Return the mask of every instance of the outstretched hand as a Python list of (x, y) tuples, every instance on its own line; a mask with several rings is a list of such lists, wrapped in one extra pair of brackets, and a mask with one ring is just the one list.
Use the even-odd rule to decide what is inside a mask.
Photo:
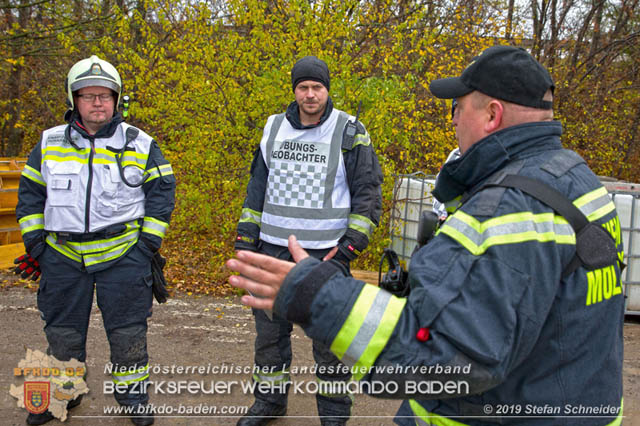
[[(225, 266), (241, 275), (233, 275), (229, 278), (229, 282), (232, 286), (244, 289), (253, 294), (243, 296), (241, 300), (243, 304), (259, 309), (273, 309), (273, 305), (278, 292), (286, 276), (295, 265), (295, 263), (281, 260), (269, 256), (248, 251), (238, 251), (236, 257), (227, 261)], [(309, 255), (299, 244), (295, 236), (291, 235), (288, 240), (288, 246), (293, 258), (296, 263), (304, 259)]]

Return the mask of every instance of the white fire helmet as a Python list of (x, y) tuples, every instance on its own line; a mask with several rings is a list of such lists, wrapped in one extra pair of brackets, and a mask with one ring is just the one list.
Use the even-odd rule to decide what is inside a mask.
[(122, 90), (121, 78), (117, 70), (109, 63), (94, 55), (88, 58), (81, 60), (72, 66), (68, 73), (65, 83), (65, 89), (67, 93), (67, 100), (71, 110), (73, 110), (74, 106), (73, 92), (85, 87), (96, 86), (106, 87), (117, 93), (115, 109), (119, 103)]

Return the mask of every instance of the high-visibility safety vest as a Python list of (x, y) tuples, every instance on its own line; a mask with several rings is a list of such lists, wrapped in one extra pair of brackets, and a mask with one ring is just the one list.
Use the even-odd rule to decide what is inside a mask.
[(310, 129), (294, 129), (283, 114), (270, 116), (264, 131), (269, 136), (261, 141), (261, 151), (269, 172), (265, 200), (261, 217), (260, 239), (273, 244), (287, 246), (288, 235), (295, 234), (302, 247), (312, 249), (335, 247), (348, 228), (351, 205), (351, 201), (341, 149), (343, 131), (350, 115), (335, 109), (321, 126)]
[[(47, 231), (46, 243), (65, 257), (84, 264), (89, 270), (92, 266), (118, 258), (129, 250), (138, 241), (141, 225), (144, 231), (163, 237), (168, 224), (145, 217), (145, 194), (141, 186), (132, 187), (124, 183), (115, 155), (125, 148), (122, 153), (121, 162), (126, 179), (131, 183), (145, 182), (173, 173), (168, 163), (145, 171), (153, 138), (141, 131), (134, 132), (136, 136), (127, 142), (126, 132), (131, 126), (122, 122), (111, 137), (89, 140), (71, 127), (65, 135), (68, 125), (62, 125), (43, 131), (41, 143), (41, 163), (39, 171), (27, 165), (22, 174), (27, 178), (46, 187), (46, 199), (43, 214), (28, 215), (20, 219), (22, 234), (39, 228)], [(112, 236), (89, 241), (68, 240), (60, 235), (95, 233), (117, 224), (123, 224), (122, 230)]]

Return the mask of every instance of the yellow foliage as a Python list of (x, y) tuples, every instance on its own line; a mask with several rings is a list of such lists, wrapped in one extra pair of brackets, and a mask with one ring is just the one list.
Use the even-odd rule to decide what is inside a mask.
[[(230, 0), (222, 3), (223, 11), (209, 9), (209, 2), (169, 2), (165, 0), (149, 0), (143, 3), (148, 13), (145, 19), (137, 9), (126, 12), (113, 8), (114, 15), (93, 39), (78, 43), (88, 37), (79, 31), (57, 32), (55, 42), (66, 54), (50, 62), (47, 75), (22, 97), (24, 119), (19, 120), (25, 135), (24, 154), (36, 143), (40, 130), (59, 123), (64, 109), (64, 94), (60, 88), (71, 63), (95, 53), (118, 66), (126, 93), (131, 96), (130, 121), (155, 137), (173, 166), (178, 182), (177, 206), (166, 243), (170, 274), (180, 289), (207, 292), (214, 286), (227, 289), (224, 261), (232, 255), (235, 230), (249, 175), (249, 166), (268, 115), (282, 112), (293, 99), (289, 71), (298, 58), (311, 54), (326, 60), (331, 71), (331, 95), (336, 107), (355, 115), (358, 103), (362, 102), (361, 120), (369, 131), (385, 176), (383, 217), (369, 247), (353, 267), (376, 270), (382, 250), (389, 242), (389, 220), (394, 175), (419, 171), (435, 174), (457, 141), (450, 120), (450, 102), (433, 98), (427, 90), (430, 80), (459, 74), (478, 52), (503, 40), (506, 24), (481, 5), (471, 10), (455, 3), (335, 0), (274, 0)], [(631, 165), (619, 161), (630, 138), (630, 127), (619, 124), (632, 120), (630, 105), (638, 105), (639, 95), (632, 80), (615, 96), (606, 96), (599, 80), (565, 81), (570, 72), (569, 58), (558, 58), (554, 67), (556, 87), (556, 114), (565, 126), (565, 143), (580, 152), (599, 174), (636, 173)], [(3, 55), (0, 71), (6, 74), (10, 66), (36, 64), (36, 59)], [(515, 33), (514, 45), (522, 40), (521, 24), (515, 23)], [(0, 125), (13, 118), (2, 110)], [(619, 75), (620, 69), (611, 69), (610, 76)]]

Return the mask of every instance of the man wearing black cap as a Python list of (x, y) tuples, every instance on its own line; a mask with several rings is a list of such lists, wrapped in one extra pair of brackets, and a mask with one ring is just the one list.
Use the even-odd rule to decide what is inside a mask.
[[(295, 99), (284, 113), (269, 117), (251, 166), (251, 177), (238, 226), (238, 234), (235, 245), (236, 250), (248, 250), (288, 261), (293, 260), (286, 246), (289, 235), (296, 235), (305, 249), (315, 258), (338, 263), (348, 271), (350, 262), (368, 245), (370, 234), (378, 224), (381, 208), (381, 193), (382, 173), (368, 134), (362, 124), (353, 117), (334, 108), (329, 94), (330, 84), (329, 70), (325, 62), (314, 56), (307, 56), (297, 62), (290, 73)], [(286, 413), (290, 363), (292, 357), (290, 336), (293, 323), (268, 310), (253, 309), (256, 326), (254, 381), (257, 385), (254, 393), (256, 400), (246, 416), (240, 419), (238, 425), (262, 425)], [(320, 391), (316, 394), (318, 412), (323, 425), (344, 425), (349, 417), (352, 399), (344, 384), (352, 374), (321, 342), (314, 342), (313, 349)]]
[(606, 190), (577, 153), (561, 148), (561, 124), (552, 120), (552, 96), (554, 85), (548, 72), (525, 50), (500, 45), (485, 50), (459, 77), (433, 81), (429, 88), (436, 97), (458, 99), (453, 121), (462, 156), (444, 165), (436, 182), (435, 196), (448, 205), (450, 215), (430, 243), (413, 255), (409, 271), (410, 295), (404, 300), (350, 277), (335, 264), (313, 260), (291, 236), (289, 246), (296, 264), (241, 251), (226, 265), (243, 275), (230, 277), (230, 283), (262, 297), (244, 296), (242, 302), (257, 308), (272, 308), (276, 314), (300, 324), (310, 337), (327, 345), (343, 363), (359, 367), (353, 378), (397, 384), (397, 389), (389, 388), (389, 396), (405, 399), (395, 420), (400, 425), (486, 425), (490, 424), (549, 425), (620, 425), (622, 417), (622, 383), (624, 298), (620, 278), (623, 249), (617, 212)]

